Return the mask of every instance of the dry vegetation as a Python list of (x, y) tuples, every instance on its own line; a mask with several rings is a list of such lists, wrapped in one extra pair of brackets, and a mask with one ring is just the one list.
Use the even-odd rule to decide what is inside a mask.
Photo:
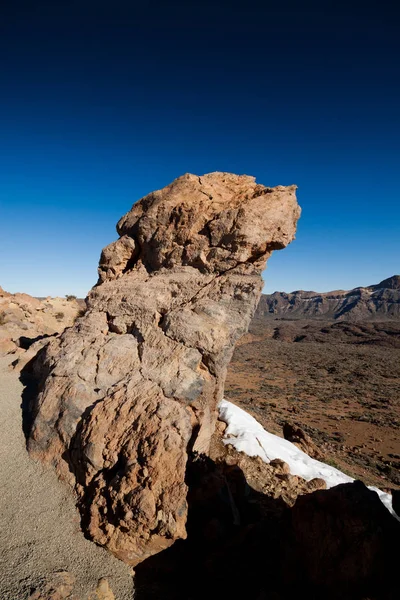
[(227, 377), (226, 396), (250, 412), (270, 431), (281, 435), (284, 421), (291, 421), (301, 426), (323, 450), (326, 461), (357, 478), (385, 489), (400, 487), (400, 442), (399, 438), (400, 416), (400, 323), (387, 323), (361, 324), (302, 321), (253, 321), (249, 332), (237, 346)]

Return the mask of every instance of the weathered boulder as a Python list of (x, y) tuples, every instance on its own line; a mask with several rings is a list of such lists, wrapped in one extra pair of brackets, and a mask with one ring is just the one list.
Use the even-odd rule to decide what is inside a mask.
[(252, 177), (221, 173), (212, 173), (202, 177), (186, 174), (163, 189), (150, 194), (137, 203), (118, 223), (119, 239), (102, 251), (99, 268), (99, 281), (87, 298), (87, 311), (74, 325), (48, 344), (37, 359), (36, 372), (41, 378), (39, 395), (31, 407), (33, 422), (28, 443), (31, 455), (54, 465), (60, 477), (75, 485), (84, 528), (93, 540), (105, 546), (121, 559), (133, 565), (186, 536), (187, 511), (185, 474), (188, 452), (208, 453), (216, 418), (216, 405), (222, 398), (226, 369), (238, 338), (246, 332), (260, 296), (262, 285), (261, 273), (272, 250), (283, 248), (293, 239), (300, 211), (295, 196), (295, 186), (270, 188), (257, 184)]

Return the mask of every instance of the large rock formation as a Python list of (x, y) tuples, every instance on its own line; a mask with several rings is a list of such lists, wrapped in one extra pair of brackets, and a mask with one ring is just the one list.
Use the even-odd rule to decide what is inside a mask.
[(383, 321), (400, 319), (400, 276), (395, 275), (377, 284), (366, 287), (360, 287), (347, 291), (340, 290), (322, 293), (300, 290), (289, 293), (281, 292), (275, 292), (269, 295), (262, 295), (256, 314), (256, 318), (303, 319), (314, 319), (350, 321)]
[(270, 188), (257, 184), (252, 177), (213, 172), (201, 178), (187, 173), (170, 185), (143, 198), (119, 222), (117, 228), (120, 238), (102, 251), (99, 268), (99, 280), (87, 299), (87, 312), (59, 338), (51, 341), (38, 358), (36, 370), (42, 378), (37, 399), (32, 407), (33, 419), (28, 445), (31, 455), (55, 466), (59, 475), (76, 487), (84, 527), (93, 540), (105, 546), (121, 559), (133, 565), (186, 536), (187, 511), (185, 474), (188, 452), (207, 453), (216, 418), (216, 407), (222, 396), (226, 370), (237, 339), (246, 331), (260, 296), (262, 285), (261, 273), (272, 250), (283, 248), (293, 239), (300, 211), (296, 201), (295, 186)]

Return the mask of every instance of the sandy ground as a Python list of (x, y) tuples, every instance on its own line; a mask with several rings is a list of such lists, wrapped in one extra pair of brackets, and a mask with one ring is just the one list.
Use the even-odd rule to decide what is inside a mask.
[(31, 460), (26, 452), (25, 439), (22, 431), (21, 402), (22, 385), (18, 379), (18, 374), (8, 370), (9, 359), (0, 358), (0, 596), (1, 600), (28, 600), (31, 590), (42, 580), (56, 571), (63, 570), (71, 572), (75, 578), (74, 597), (84, 600), (96, 589), (97, 580), (106, 576), (117, 600), (133, 600), (132, 578), (129, 567), (93, 543), (85, 539), (79, 528), (79, 518), (71, 491), (58, 481), (54, 473)]

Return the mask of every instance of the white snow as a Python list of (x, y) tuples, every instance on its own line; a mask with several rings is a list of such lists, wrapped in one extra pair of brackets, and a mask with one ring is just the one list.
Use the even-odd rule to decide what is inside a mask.
[[(260, 456), (264, 462), (268, 463), (272, 460), (278, 458), (284, 461), (289, 465), (291, 474), (300, 476), (308, 481), (314, 478), (322, 478), (326, 483), (328, 489), (342, 483), (348, 483), (354, 481), (354, 479), (335, 468), (312, 458), (289, 441), (267, 432), (254, 418), (241, 408), (224, 399), (219, 405), (219, 418), (227, 424), (223, 440), (224, 444), (230, 444), (238, 451), (243, 452), (249, 456)], [(392, 496), (370, 485), (370, 489), (376, 492), (387, 509), (395, 516), (392, 506)]]

